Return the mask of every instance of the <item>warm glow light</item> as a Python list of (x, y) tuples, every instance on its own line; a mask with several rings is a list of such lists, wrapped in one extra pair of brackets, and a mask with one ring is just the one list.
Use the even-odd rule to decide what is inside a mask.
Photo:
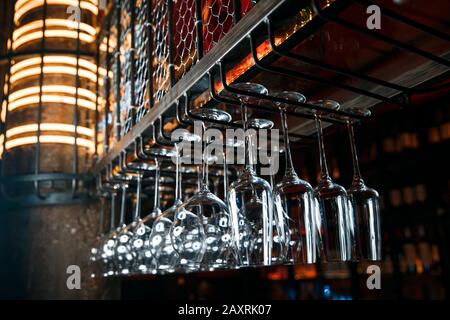
[(81, 9), (90, 11), (92, 14), (97, 15), (98, 13), (98, 9), (97, 4), (92, 1), (65, 0), (27, 0), (21, 1), (19, 0), (16, 4), (15, 9), (14, 20), (17, 25), (20, 19), (29, 11), (44, 5), (44, 1), (46, 1), (47, 5), (63, 5), (77, 7), (79, 3)]
[[(92, 101), (80, 98), (76, 101), (75, 97), (64, 96), (58, 95), (52, 95), (42, 94), (41, 99), (42, 103), (59, 103), (73, 105), (77, 102), (78, 106), (92, 110), (96, 110), (96, 104)], [(18, 108), (35, 104), (39, 104), (39, 95), (33, 95), (16, 100), (8, 103), (8, 111), (12, 111)]]
[[(30, 0), (17, 0), (15, 3), (15, 10), (19, 9), (20, 8), (28, 2), (30, 2)], [(98, 4), (98, 0), (86, 0), (86, 1), (90, 2), (95, 5), (97, 6)], [(49, 2), (48, 0), (47, 2)]]
[[(96, 36), (96, 32), (95, 28), (88, 24), (80, 22), (80, 23), (72, 20), (64, 19), (56, 19), (50, 18), (45, 20), (45, 24), (46, 28), (49, 27), (54, 27), (56, 26), (61, 27), (65, 27), (71, 29), (79, 29), (84, 32), (92, 36)], [(13, 39), (14, 41), (30, 31), (36, 29), (42, 29), (44, 24), (43, 20), (35, 20), (20, 27), (16, 29), (13, 33)]]
[[(293, 28), (281, 36), (275, 36), (274, 41), (276, 46), (280, 45), (288, 39), (301, 28), (312, 20), (315, 16), (312, 11), (304, 9), (299, 12), (297, 22)], [(227, 72), (225, 76), (227, 84), (231, 84), (238, 78), (250, 69), (255, 66), (255, 62), (252, 54), (248, 54), (242, 61)], [(272, 50), (269, 40), (266, 40), (258, 46), (257, 45), (256, 52), (257, 58), (260, 60), (267, 56)], [(219, 82), (215, 83), (215, 88), (217, 92), (221, 92), (224, 89), (220, 80)], [(327, 1), (326, 6), (328, 6), (335, 1)]]
[[(63, 74), (76, 76), (77, 70), (75, 67), (55, 66), (43, 66), (43, 74)], [(10, 82), (13, 83), (20, 79), (22, 79), (31, 76), (40, 75), (41, 71), (41, 67), (35, 67), (37, 68), (32, 68), (20, 71), (15, 74), (11, 76)], [(87, 78), (95, 83), (97, 79), (96, 74), (90, 71), (82, 69), (79, 69), (78, 74), (80, 77)], [(103, 83), (103, 79), (99, 77), (99, 84), (102, 85)]]
[[(87, 127), (55, 122), (35, 123), (21, 125), (8, 129), (0, 139), (5, 141), (5, 150), (21, 146), (39, 143), (76, 145), (94, 151), (95, 147), (94, 142), (90, 140), (95, 136), (94, 130)], [(104, 76), (108, 74), (104, 68), (97, 68), (96, 64), (87, 59), (73, 56), (53, 55), (48, 55), (42, 58), (36, 56), (17, 62), (11, 66), (9, 83), (13, 84), (31, 76), (38, 76), (42, 73), (44, 77), (51, 74), (58, 75), (78, 76), (97, 83), (97, 73), (99, 74), (98, 84), (102, 85)], [(7, 111), (38, 104), (40, 102), (66, 104), (73, 107), (76, 103), (80, 107), (95, 110), (98, 98), (92, 89), (78, 88), (70, 84), (55, 84), (50, 85), (23, 87), (9, 93), (7, 104), (4, 100), (1, 116), (4, 120)], [(90, 24), (62, 18), (39, 19), (29, 22), (27, 18), (23, 25), (14, 30), (9, 48), (15, 50), (32, 41), (37, 41), (43, 38), (79, 39), (84, 42), (91, 43), (95, 40), (97, 30)], [(45, 5), (59, 5), (71, 7), (78, 7), (95, 15), (98, 15), (98, 0), (15, 0), (14, 21), (18, 26), (26, 14)], [(80, 135), (84, 138), (73, 137), (75, 133)], [(46, 133), (37, 135), (38, 130)], [(3, 146), (0, 146), (0, 155), (3, 151)], [(48, 11), (52, 11), (55, 7), (49, 7)], [(26, 134), (32, 136), (19, 136)], [(63, 135), (68, 133), (72, 135)]]
[[(78, 32), (73, 30), (56, 29), (58, 30), (45, 30), (45, 38), (65, 38), (78, 39)], [(15, 50), (22, 45), (28, 42), (43, 38), (43, 31), (37, 31), (25, 35), (13, 42), (12, 48)], [(79, 32), (79, 40), (86, 42), (93, 42), (95, 39), (95, 37), (85, 33)]]
[[(99, 50), (103, 52), (106, 52), (107, 50), (107, 44), (105, 43), (101, 43), (99, 47)], [(109, 48), (109, 52), (113, 52), (115, 47), (115, 45), (111, 40), (110, 38)]]
[(109, 46), (110, 52), (112, 52), (116, 46), (116, 42), (111, 36), (108, 41), (107, 37), (103, 37), (103, 39), (100, 45), (99, 49), (102, 51), (106, 51), (108, 43), (109, 40)]
[(4, 123), (6, 119), (6, 100), (4, 100), (2, 104), (1, 115), (0, 113), (1, 121), (2, 122)]
[[(59, 85), (49, 85), (45, 86), (42, 86), (42, 93), (62, 93), (66, 94), (75, 95), (77, 91), (75, 87), (71, 86)], [(34, 87), (30, 87), (20, 90), (14, 92), (9, 95), (9, 101), (11, 102), (23, 97), (40, 93), (40, 89), (39, 85)], [(89, 90), (82, 88), (78, 88), (78, 95), (86, 98), (95, 102), (96, 98), (96, 94)]]
[(2, 134), (0, 134), (0, 159), (4, 158), (3, 157), (3, 151), (4, 151), (3, 147), (4, 139), (4, 135)]
[[(54, 135), (42, 135), (38, 138), (40, 143), (50, 143), (75, 145), (75, 139), (74, 137)], [(24, 145), (35, 144), (39, 141), (37, 136), (30, 136), (28, 137), (24, 137), (8, 140), (6, 141), (5, 146), (7, 150)], [(93, 142), (87, 139), (81, 138), (77, 138), (76, 141), (77, 146), (87, 147), (92, 153), (95, 148)]]
[[(49, 55), (44, 57), (44, 64), (66, 64), (76, 66), (78, 60), (74, 57), (69, 56), (53, 55)], [(11, 73), (12, 75), (21, 70), (36, 65), (40, 65), (41, 61), (41, 57), (34, 57), (18, 62), (11, 66)], [(92, 62), (86, 59), (80, 58), (79, 57), (78, 62), (79, 67), (82, 67), (89, 70), (94, 73), (96, 72), (97, 66)], [(99, 67), (99, 75), (106, 76), (106, 69)]]
[[(75, 126), (70, 124), (56, 123), (43, 123), (39, 126), (41, 131), (59, 131), (73, 133), (75, 132)], [(25, 133), (34, 132), (38, 132), (38, 124), (29, 124), (25, 125), (19, 126), (7, 130), (6, 135), (7, 138), (17, 135)], [(77, 126), (77, 133), (92, 137), (94, 136), (94, 130), (86, 127)]]

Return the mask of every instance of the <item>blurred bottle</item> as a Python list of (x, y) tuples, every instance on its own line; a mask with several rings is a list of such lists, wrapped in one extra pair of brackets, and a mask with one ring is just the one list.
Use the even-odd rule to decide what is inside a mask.
[(417, 132), (418, 127), (412, 117), (412, 115), (410, 115), (402, 119), (400, 126), (400, 130), (397, 136), (396, 145), (397, 153), (402, 153), (402, 156), (406, 157), (415, 150), (417, 150), (420, 146), (418, 131)]
[(403, 212), (404, 227), (403, 228), (403, 254), (405, 259), (406, 267), (406, 273), (415, 274), (417, 271), (416, 265), (418, 257), (415, 244), (413, 231), (414, 225), (414, 219), (411, 220), (411, 215), (414, 216), (415, 208), (414, 209), (415, 202), (415, 198), (414, 189), (410, 186), (405, 186), (402, 191), (404, 202), (402, 210)]
[(441, 112), (443, 113), (442, 120), (440, 123), (439, 128), (440, 135), (441, 141), (446, 141), (450, 140), (450, 107), (446, 106), (444, 110)]
[(433, 213), (428, 210), (428, 203), (427, 199), (428, 197), (426, 188), (424, 184), (419, 184), (415, 186), (415, 190), (417, 205), (416, 203), (417, 219), (416, 230), (418, 242), (417, 245), (417, 251), (419, 255), (419, 259), (420, 263), (417, 267), (418, 270), (422, 272), (427, 273), (431, 272), (432, 262), (432, 244), (430, 232), (432, 227), (431, 220), (430, 218)]
[(441, 139), (440, 124), (442, 123), (443, 115), (441, 111), (442, 110), (435, 110), (434, 112), (430, 112), (428, 124), (427, 135), (427, 143), (431, 145), (440, 143)]

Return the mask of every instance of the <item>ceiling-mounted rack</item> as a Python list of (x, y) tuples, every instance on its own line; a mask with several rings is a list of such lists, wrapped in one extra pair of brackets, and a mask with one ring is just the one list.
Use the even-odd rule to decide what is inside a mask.
[[(200, 1), (192, 1), (192, 11), (197, 18), (195, 22), (195, 61), (186, 72), (177, 78), (174, 55), (178, 54), (174, 47), (174, 23), (170, 16), (174, 11), (172, 1), (148, 1), (147, 16), (149, 22), (145, 24), (146, 35), (150, 36), (161, 26), (151, 25), (155, 6), (167, 6), (168, 19), (161, 22), (167, 24), (168, 73), (169, 85), (157, 102), (154, 94), (147, 94), (147, 110), (145, 114), (133, 118), (129, 131), (118, 137), (113, 146), (109, 146), (107, 153), (101, 156), (93, 168), (94, 175), (104, 171), (107, 166), (118, 159), (123, 152), (134, 152), (138, 148), (142, 151), (144, 147), (172, 145), (169, 132), (175, 127), (189, 127), (194, 119), (203, 120), (191, 112), (192, 108), (207, 107), (211, 105), (236, 106), (239, 102), (226, 97), (220, 92), (224, 91), (252, 96), (263, 101), (262, 105), (249, 104), (250, 109), (270, 114), (279, 112), (273, 103), (287, 103), (291, 106), (287, 111), (288, 116), (302, 119), (303, 124), (299, 131), (292, 130), (292, 138), (296, 141), (307, 141), (312, 138), (306, 127), (314, 116), (305, 109), (326, 112), (325, 121), (331, 124), (344, 124), (348, 118), (360, 120), (368, 116), (367, 109), (378, 103), (386, 103), (402, 107), (407, 106), (411, 95), (424, 90), (444, 89), (449, 86), (419, 88), (421, 83), (448, 71), (450, 64), (448, 58), (450, 51), (448, 34), (433, 27), (411, 19), (384, 6), (382, 1), (375, 3), (392, 22), (402, 24), (439, 41), (439, 46), (433, 42), (435, 50), (429, 51), (417, 47), (409, 41), (401, 41), (387, 35), (381, 30), (371, 30), (345, 18), (354, 10), (360, 10), (374, 3), (367, 1), (314, 1), (308, 2), (261, 0), (240, 19), (241, 11), (233, 9), (234, 25), (220, 40), (205, 53), (203, 33), (205, 29), (199, 11)], [(416, 56), (423, 60), (411, 70), (394, 72), (390, 79), (384, 79), (363, 68), (359, 71), (336, 64), (298, 52), (299, 46), (327, 28), (330, 23), (357, 33), (361, 36)], [(271, 95), (261, 95), (238, 91), (230, 87), (231, 83), (257, 78), (260, 73), (311, 82), (317, 85), (314, 96), (324, 94), (330, 89), (332, 94), (338, 95), (345, 92), (341, 110), (323, 110), (312, 104), (285, 100)], [(148, 75), (155, 75), (154, 71), (156, 58), (147, 56)], [(153, 93), (158, 82), (147, 81), (145, 89)], [(159, 45), (154, 41), (148, 40), (147, 55), (152, 55), (152, 46)], [(408, 75), (407, 79), (394, 79), (415, 70), (418, 76)], [(218, 127), (231, 124), (203, 119)], [(428, 73), (421, 72), (431, 63), (433, 71)], [(311, 67), (321, 71), (316, 74), (308, 72)], [(146, 159), (141, 151), (135, 158)], [(132, 75), (131, 80), (133, 89), (136, 76)], [(299, 65), (308, 65), (305, 72)], [(355, 79), (361, 83), (351, 83)], [(355, 103), (361, 111), (354, 107)], [(370, 66), (370, 61), (365, 64)]]

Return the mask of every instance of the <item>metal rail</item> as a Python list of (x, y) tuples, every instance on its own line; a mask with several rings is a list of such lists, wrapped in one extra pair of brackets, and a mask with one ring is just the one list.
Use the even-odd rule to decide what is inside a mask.
[[(174, 46), (172, 36), (174, 26), (171, 19), (168, 20), (169, 34), (169, 71), (170, 89), (155, 106), (152, 100), (153, 95), (149, 94), (150, 111), (124, 136), (116, 144), (92, 169), (95, 175), (117, 158), (123, 150), (129, 149), (138, 138), (142, 140), (151, 133), (156, 145), (172, 145), (163, 128), (165, 113), (175, 111), (175, 118), (180, 126), (191, 126), (193, 120), (204, 120), (190, 112), (190, 103), (191, 91), (198, 83), (208, 81), (210, 100), (231, 105), (239, 105), (238, 101), (223, 97), (215, 88), (215, 74), (218, 68), (219, 83), (224, 90), (237, 94), (244, 94), (275, 103), (287, 103), (294, 107), (300, 107), (305, 110), (325, 112), (333, 117), (325, 117), (324, 121), (339, 125), (345, 124), (345, 119), (364, 119), (367, 115), (341, 110), (330, 110), (321, 108), (311, 104), (285, 100), (271, 95), (260, 95), (237, 90), (230, 86), (226, 78), (225, 63), (232, 52), (239, 46), (245, 45), (249, 50), (254, 63), (254, 69), (315, 82), (371, 98), (376, 101), (393, 104), (403, 107), (408, 105), (408, 96), (422, 89), (412, 88), (326, 63), (322, 61), (289, 51), (283, 45), (276, 45), (274, 25), (271, 16), (288, 1), (262, 0), (241, 20), (239, 8), (235, 5), (240, 1), (234, 1), (234, 17), (235, 27), (221, 39), (220, 43), (203, 56), (202, 23), (199, 7), (200, 1), (195, 1), (196, 6), (195, 15), (197, 62), (178, 82), (174, 82), (173, 62)], [(349, 79), (353, 78), (393, 90), (394, 94), (388, 97), (360, 87), (356, 87), (333, 79), (327, 79), (295, 70), (266, 63), (267, 57), (258, 59), (256, 38), (253, 33), (261, 37), (261, 29), (267, 30), (265, 37), (270, 44), (272, 56), (285, 58), (310, 65)], [(323, 22), (333, 22), (376, 40), (384, 42), (433, 61), (446, 67), (450, 66), (450, 62), (443, 58), (374, 31), (365, 29), (351, 22), (346, 21), (334, 14), (318, 5), (316, 0), (311, 0), (310, 4), (317, 19)], [(449, 35), (419, 23), (383, 7), (383, 12), (390, 18), (415, 28), (425, 33), (445, 41), (449, 41)], [(312, 120), (314, 118), (311, 114), (288, 109), (286, 114)], [(249, 104), (249, 108), (257, 108), (261, 111), (272, 113), (278, 112), (277, 108)], [(367, 0), (356, 0), (346, 4), (367, 5), (373, 3)], [(225, 122), (206, 120), (218, 126), (234, 126)], [(310, 136), (297, 134), (298, 138), (308, 139)], [(172, 6), (168, 3), (169, 16), (173, 11)], [(149, 89), (153, 85), (153, 81), (149, 81)], [(157, 134), (155, 139), (155, 126)]]

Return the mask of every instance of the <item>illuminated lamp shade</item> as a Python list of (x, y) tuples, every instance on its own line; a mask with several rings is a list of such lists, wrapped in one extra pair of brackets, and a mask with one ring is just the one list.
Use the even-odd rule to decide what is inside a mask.
[[(43, 93), (61, 93), (71, 95), (75, 95), (77, 92), (79, 97), (85, 98), (94, 102), (96, 101), (96, 96), (94, 92), (87, 89), (82, 88), (78, 88), (78, 91), (75, 86), (57, 85), (46, 85), (42, 87), (42, 94)], [(34, 87), (29, 87), (24, 89), (18, 90), (14, 92), (9, 95), (9, 101), (11, 102), (27, 96), (32, 95), (39, 94), (41, 90), (41, 87), (36, 86)]]
[[(65, 64), (73, 66), (77, 66), (77, 60), (75, 57), (58, 55), (49, 55), (44, 57), (44, 65), (53, 64)], [(11, 66), (11, 74), (13, 75), (18, 72), (32, 66), (40, 66), (41, 62), (41, 57), (32, 57), (18, 62)], [(79, 67), (86, 69), (94, 73), (96, 72), (97, 66), (92, 62), (86, 59), (80, 58), (79, 57), (78, 62)], [(106, 69), (99, 67), (99, 73), (102, 77), (106, 75)], [(112, 76), (112, 72), (110, 72), (110, 76)]]
[(82, 1), (77, 0), (18, 0), (15, 5), (14, 22), (19, 25), (20, 20), (24, 15), (30, 11), (40, 7), (44, 5), (45, 1), (46, 1), (47, 5), (60, 5), (78, 7), (79, 3), (81, 10), (86, 10), (90, 12), (94, 15), (98, 14), (98, 0), (80, 0)]
[[(75, 139), (74, 137), (57, 135), (41, 135), (39, 138), (39, 143), (46, 144), (62, 144), (75, 145), (80, 146), (88, 148), (90, 152), (93, 152), (95, 148), (94, 143), (90, 140), (83, 138), (79, 138)], [(5, 146), (6, 150), (9, 150), (18, 147), (26, 145), (35, 144), (38, 142), (38, 137), (36, 136), (28, 136), (26, 137), (22, 137), (9, 140), (6, 141)]]
[[(43, 123), (39, 126), (41, 131), (58, 131), (71, 133), (75, 133), (75, 126), (70, 124), (56, 123)], [(28, 124), (26, 125), (19, 126), (7, 130), (6, 135), (7, 138), (17, 135), (33, 132), (38, 132), (38, 124)], [(77, 126), (77, 133), (91, 137), (95, 136), (94, 135), (94, 131), (88, 127)]]
[[(80, 107), (87, 108), (85, 109), (95, 110), (96, 108), (95, 102), (88, 100), (80, 98), (76, 99), (75, 97), (64, 96), (60, 95), (51, 95), (43, 94), (41, 97), (41, 103), (59, 103), (63, 104), (72, 105), (72, 106), (76, 104)], [(8, 111), (12, 111), (21, 107), (25, 107), (39, 103), (39, 95), (35, 95), (26, 97), (13, 101), (8, 104)]]
[[(49, 85), (45, 86), (42, 86), (42, 90), (41, 103), (59, 103), (71, 105), (75, 105), (76, 104), (81, 107), (92, 110), (96, 110), (96, 96), (94, 92), (83, 88), (77, 88), (72, 86), (58, 85)], [(34, 87), (30, 87), (16, 91), (10, 94), (9, 98), (8, 111), (12, 111), (19, 108), (40, 103), (39, 102), (40, 87), (36, 86)], [(60, 95), (62, 94), (72, 95), (70, 96)], [(78, 98), (74, 97), (78, 93)]]
[[(0, 152), (4, 176), (18, 176), (32, 173), (37, 176), (43, 173), (71, 173), (77, 175), (69, 182), (51, 184), (41, 183), (37, 184), (37, 194), (66, 193), (76, 183), (79, 188), (76, 192), (81, 194), (85, 192), (82, 181), (82, 176), (87, 173), (92, 164), (93, 155), (96, 150), (96, 132), (93, 126), (97, 106), (102, 105), (104, 98), (98, 97), (97, 92), (108, 74), (106, 69), (97, 66), (95, 55), (95, 42), (97, 35), (98, 0), (15, 0), (13, 16), (15, 23), (12, 30), (11, 40), (7, 48), (12, 57), (3, 87), (4, 92), (0, 116), (5, 126), (0, 139)], [(36, 184), (26, 181), (10, 187), (7, 191), (13, 199), (28, 195)], [(83, 20), (80, 24), (70, 16), (69, 7), (80, 8)]]
[[(42, 70), (44, 74), (61, 74), (73, 76), (77, 75), (77, 67), (59, 66), (44, 66)], [(18, 72), (12, 75), (10, 79), (11, 83), (13, 83), (17, 81), (27, 77), (36, 76), (41, 74), (41, 67), (36, 67), (34, 68), (29, 68)], [(91, 81), (95, 83), (97, 80), (96, 74), (90, 71), (79, 68), (78, 73), (79, 77), (84, 78)], [(99, 84), (102, 85), (103, 83), (103, 79), (99, 77)]]
[[(70, 124), (56, 123), (42, 123), (39, 129), (38, 124), (28, 124), (15, 127), (7, 130), (6, 135), (7, 140), (5, 145), (7, 150), (26, 145), (38, 143), (38, 137), (34, 135), (32, 136), (13, 138), (11, 137), (28, 133), (36, 133), (40, 129), (41, 132), (60, 132), (75, 133), (75, 126)], [(39, 138), (39, 143), (54, 144), (66, 144), (75, 145), (75, 138), (72, 136), (66, 136), (54, 134), (41, 134)], [(76, 144), (79, 146), (88, 148), (90, 152), (94, 152), (94, 142), (85, 138), (77, 137)], [(78, 126), (76, 128), (77, 134), (81, 134), (90, 138), (94, 137), (94, 130), (86, 127)]]
[[(83, 32), (92, 36), (96, 36), (96, 32), (95, 28), (88, 24), (82, 22), (78, 23), (75, 21), (64, 19), (59, 19), (49, 18), (45, 20), (45, 27), (64, 27), (70, 29), (79, 29)], [(18, 39), (29, 32), (36, 29), (42, 29), (44, 25), (44, 21), (40, 20), (36, 20), (26, 24), (16, 29), (13, 33), (13, 39), (14, 41)]]
[[(85, 33), (81, 32), (79, 33), (75, 30), (55, 29), (53, 30), (45, 30), (44, 34), (46, 38), (65, 38), (78, 39), (78, 35), (81, 41), (90, 43), (94, 41), (95, 37)], [(33, 41), (41, 39), (43, 36), (43, 31), (36, 31), (31, 33), (24, 35), (15, 41), (14, 40), (12, 46), (14, 50), (27, 43)]]

